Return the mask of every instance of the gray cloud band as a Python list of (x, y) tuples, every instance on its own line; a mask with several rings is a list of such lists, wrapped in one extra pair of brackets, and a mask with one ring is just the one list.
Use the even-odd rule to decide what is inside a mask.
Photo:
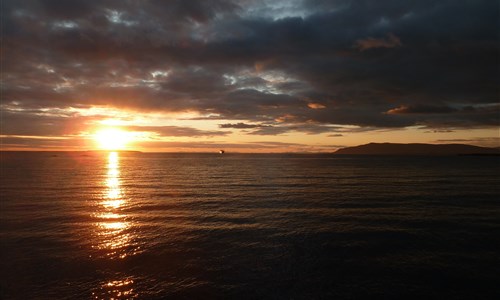
[[(5, 0), (4, 4), (2, 109), (9, 116), (2, 119), (2, 127), (14, 134), (51, 135), (54, 127), (40, 125), (47, 119), (33, 110), (104, 105), (131, 110), (175, 112), (192, 111), (226, 120), (242, 120), (254, 124), (263, 122), (268, 126), (254, 127), (250, 134), (276, 134), (289, 131), (320, 132), (332, 125), (355, 125), (368, 128), (399, 128), (416, 125), (431, 128), (477, 128), (497, 126), (499, 121), (498, 8), (494, 1), (297, 1), (273, 15), (264, 13), (278, 4), (265, 1), (147, 1), (135, 2), (113, 1), (42, 1), (19, 1)], [(67, 116), (51, 115), (54, 124), (65, 123)], [(156, 132), (167, 129), (148, 128)], [(78, 122), (89, 121), (81, 117)]]

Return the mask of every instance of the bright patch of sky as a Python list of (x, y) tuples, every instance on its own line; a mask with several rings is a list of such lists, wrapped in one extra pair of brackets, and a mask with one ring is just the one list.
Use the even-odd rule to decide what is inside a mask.
[(255, 18), (267, 18), (275, 20), (290, 17), (299, 17), (304, 18), (311, 14), (304, 6), (303, 0), (280, 0), (276, 1), (270, 0), (258, 0), (254, 1), (250, 7), (245, 7), (242, 14), (240, 14), (244, 17)]
[(296, 79), (286, 75), (284, 72), (272, 70), (268, 71), (260, 71), (256, 72), (253, 68), (251, 69), (245, 69), (233, 74), (222, 74), (226, 85), (237, 86), (237, 89), (254, 89), (261, 92), (276, 93), (287, 93), (287, 91), (280, 90), (277, 85), (288, 82), (295, 82)]
[(106, 18), (111, 22), (117, 24), (122, 24), (126, 26), (132, 26), (137, 24), (137, 22), (135, 21), (127, 20), (123, 18), (123, 13), (115, 10), (108, 10), (106, 14)]
[(163, 77), (167, 77), (169, 75), (169, 71), (156, 70), (150, 73), (154, 78), (161, 77), (159, 78)]
[(52, 23), (52, 27), (55, 29), (70, 29), (77, 28), (78, 26), (78, 24), (76, 22), (72, 21), (57, 21)]

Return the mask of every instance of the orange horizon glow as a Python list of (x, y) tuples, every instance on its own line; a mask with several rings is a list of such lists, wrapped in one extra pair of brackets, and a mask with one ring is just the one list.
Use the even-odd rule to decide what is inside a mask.
[[(374, 143), (419, 143), (436, 144), (459, 143), (485, 147), (499, 147), (498, 128), (494, 127), (486, 128), (443, 130), (434, 131), (417, 126), (394, 129), (377, 129), (365, 130), (353, 125), (332, 125), (334, 132), (308, 133), (292, 130), (288, 132), (266, 135), (253, 134), (252, 129), (242, 128), (219, 128), (220, 123), (248, 123), (248, 120), (198, 120), (184, 119), (185, 114), (135, 113), (132, 119), (130, 111), (116, 109), (113, 115), (101, 116), (88, 123), (83, 123), (77, 120), (69, 127), (71, 130), (58, 135), (43, 136), (31, 135), (0, 135), (0, 151), (124, 151), (192, 153), (215, 153), (222, 149), (230, 153), (330, 153), (342, 148)], [(84, 117), (97, 116), (94, 108), (86, 112), (82, 109), (77, 112)], [(225, 134), (216, 134), (218, 131)]]

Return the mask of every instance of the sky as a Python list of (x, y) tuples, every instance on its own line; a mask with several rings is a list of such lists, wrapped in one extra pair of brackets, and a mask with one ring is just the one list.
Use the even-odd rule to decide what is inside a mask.
[(406, 0), (294, 0), (170, 0), (98, 0), (2, 0), (0, 150), (86, 150), (106, 148), (106, 140), (127, 149), (144, 151), (207, 152), (222, 150), (238, 152), (332, 152), (339, 148), (374, 142), (421, 143), (461, 143), (493, 147), (500, 147), (500, 120), (499, 4), (493, 0)]

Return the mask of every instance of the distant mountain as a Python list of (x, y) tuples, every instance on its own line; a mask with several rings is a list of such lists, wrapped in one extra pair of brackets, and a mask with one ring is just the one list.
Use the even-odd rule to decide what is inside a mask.
[(368, 144), (353, 147), (349, 147), (337, 150), (334, 154), (365, 155), (500, 155), (500, 149), (496, 148), (488, 148), (462, 144), (426, 144), (418, 143), (408, 144), (386, 143), (370, 143)]

